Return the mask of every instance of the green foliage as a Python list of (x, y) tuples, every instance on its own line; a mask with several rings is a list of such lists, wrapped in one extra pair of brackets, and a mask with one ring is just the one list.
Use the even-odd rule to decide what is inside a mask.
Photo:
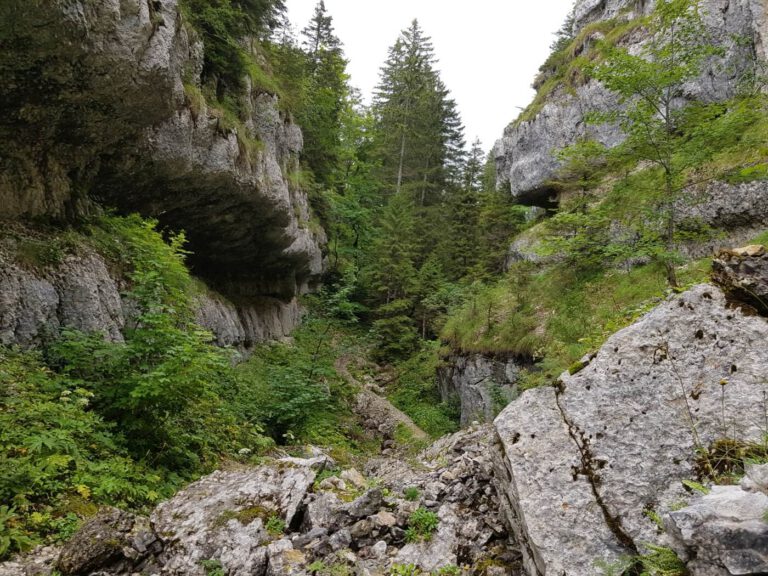
[(429, 511), (424, 508), (418, 508), (409, 516), (408, 525), (405, 536), (407, 542), (429, 541), (437, 530), (439, 523), (439, 519), (436, 513)]
[(462, 573), (461, 569), (455, 565), (449, 564), (441, 567), (432, 573), (436, 576), (460, 576)]
[(250, 55), (244, 50), (242, 42), (248, 35), (262, 35), (277, 26), (280, 14), (285, 10), (282, 0), (183, 0), (182, 5), (185, 15), (202, 37), (204, 45), (203, 81), (214, 83), (217, 96), (222, 97), (226, 91), (237, 92), (243, 88), (249, 64), (251, 64)]
[(200, 563), (201, 566), (205, 571), (206, 576), (226, 576), (226, 573), (222, 564), (219, 560), (211, 559), (201, 560)]
[(649, 551), (642, 555), (625, 557), (613, 563), (607, 563), (603, 561), (597, 561), (596, 565), (601, 571), (604, 576), (621, 576), (625, 574), (637, 574), (641, 576), (687, 576), (688, 572), (685, 565), (679, 558), (674, 551), (668, 548), (646, 543), (644, 547)]
[(700, 493), (705, 495), (710, 493), (710, 489), (698, 482), (692, 480), (684, 479), (682, 482), (684, 486), (692, 490)]
[(438, 437), (456, 431), (458, 427), (458, 407), (442, 402), (436, 384), (436, 370), (440, 363), (438, 342), (423, 343), (418, 352), (406, 360), (395, 365), (396, 375), (394, 386), (388, 397), (394, 405), (410, 416), (419, 427), (433, 437)]
[(421, 574), (421, 570), (417, 568), (414, 564), (406, 564), (394, 563), (391, 567), (389, 572), (390, 576), (417, 576)]
[[(677, 211), (686, 170), (694, 164), (697, 155), (721, 143), (712, 130), (698, 128), (709, 119), (706, 106), (679, 107), (675, 101), (685, 83), (698, 77), (706, 60), (722, 52), (710, 42), (699, 12), (698, 0), (665, 0), (657, 4), (646, 25), (650, 38), (638, 55), (606, 42), (599, 43), (602, 57), (599, 63), (586, 64), (585, 70), (618, 96), (620, 102), (616, 108), (602, 117), (603, 121), (618, 123), (626, 137), (615, 153), (633, 163), (646, 162), (659, 171), (660, 183), (655, 189), (656, 193), (644, 212), (636, 220), (635, 228), (646, 244), (646, 254), (666, 267), (668, 283), (673, 287), (678, 284), (675, 276), (676, 254)], [(694, 154), (680, 154), (678, 149), (690, 140), (695, 141)]]
[(33, 269), (59, 265), (67, 254), (75, 253), (78, 248), (78, 240), (75, 234), (69, 230), (51, 237), (39, 238), (30, 236), (19, 239), (16, 246), (16, 260), (23, 265)]
[(405, 499), (409, 501), (415, 501), (419, 498), (420, 494), (419, 488), (414, 487), (407, 487), (403, 492)]
[(668, 548), (649, 544), (645, 544), (648, 552), (638, 558), (643, 568), (640, 576), (686, 576), (688, 572), (685, 565), (680, 559), (674, 551)]
[(232, 400), (237, 402), (237, 414), (244, 419), (252, 418), (261, 423), (272, 438), (281, 443), (294, 439), (305, 438), (315, 426), (323, 426), (322, 417), (337, 409), (340, 398), (331, 396), (333, 392), (340, 392), (343, 383), (333, 368), (334, 353), (331, 347), (332, 325), (322, 320), (308, 319), (300, 330), (294, 333), (294, 341), (292, 345), (278, 343), (259, 346), (248, 361), (237, 367), (234, 387), (230, 392)]
[[(569, 94), (588, 80), (589, 74), (585, 67), (602, 60), (603, 56), (599, 46), (615, 46), (645, 24), (645, 19), (627, 20), (624, 14), (617, 18), (593, 22), (583, 27), (575, 37), (571, 37), (570, 28), (564, 27), (558, 34), (558, 40), (551, 46), (552, 52), (544, 64), (540, 67), (538, 75), (534, 81), (533, 87), (537, 92), (531, 104), (515, 119), (515, 123), (533, 120), (556, 90), (563, 90)], [(602, 38), (602, 44), (595, 42), (595, 38)]]
[[(507, 276), (493, 284), (476, 286), (469, 294), (464, 305), (451, 315), (440, 336), (455, 348), (469, 352), (511, 354), (538, 361), (534, 370), (528, 372), (523, 385), (532, 386), (552, 382), (564, 371), (575, 365), (583, 356), (599, 347), (609, 335), (626, 326), (657, 303), (665, 293), (665, 271), (657, 265), (642, 266), (625, 271), (615, 269), (581, 270), (567, 261), (540, 268), (528, 263), (518, 263), (511, 268)], [(709, 272), (709, 259), (689, 264), (679, 271), (680, 281), (687, 284), (705, 281)]]
[(27, 535), (23, 529), (19, 528), (20, 520), (14, 509), (4, 505), (0, 507), (0, 559), (6, 557), (9, 553), (27, 551), (33, 547), (34, 541)]
[(4, 507), (1, 515), (0, 541), (8, 545), (0, 556), (23, 547), (29, 542), (53, 541), (70, 536), (79, 518), (94, 513), (98, 504), (108, 504), (134, 508), (152, 504), (172, 490), (178, 479), (171, 474), (165, 477), (130, 458), (122, 436), (91, 409), (93, 393), (72, 383), (46, 368), (38, 355), (0, 348), (0, 447), (0, 501), (10, 503), (12, 508)]
[(49, 360), (75, 385), (93, 393), (93, 407), (108, 420), (116, 423), (124, 434), (131, 439), (131, 450), (138, 459), (149, 455), (158, 463), (176, 470), (195, 470), (214, 461), (217, 443), (224, 441), (226, 417), (220, 414), (223, 408), (214, 383), (221, 385), (229, 368), (229, 356), (210, 344), (213, 337), (192, 322), (191, 293), (192, 285), (183, 260), (183, 235), (172, 237), (167, 245), (154, 230), (155, 222), (145, 222), (134, 216), (129, 218), (106, 218), (93, 232), (95, 242), (103, 247), (107, 254), (119, 258), (118, 264), (126, 268), (131, 287), (127, 297), (135, 304), (137, 312), (130, 328), (125, 330), (125, 343), (106, 342), (100, 334), (84, 334), (66, 329), (48, 352)]
[(285, 521), (278, 516), (272, 514), (267, 520), (265, 524), (265, 528), (269, 534), (275, 537), (279, 537), (284, 533), (287, 526)]
[(406, 358), (415, 351), (418, 341), (418, 336), (413, 321), (410, 316), (411, 304), (408, 300), (401, 299), (392, 301), (379, 307), (377, 311), (380, 318), (373, 323), (373, 328), (378, 345), (374, 355), (375, 360), (384, 361), (400, 360)]

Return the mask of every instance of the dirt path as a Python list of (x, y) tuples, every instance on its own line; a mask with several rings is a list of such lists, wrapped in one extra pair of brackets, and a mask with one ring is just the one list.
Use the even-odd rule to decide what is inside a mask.
[(353, 387), (358, 390), (354, 400), (353, 410), (362, 420), (365, 426), (375, 430), (387, 437), (392, 438), (398, 426), (403, 426), (410, 433), (414, 440), (430, 440), (429, 435), (416, 425), (410, 417), (396, 407), (386, 398), (367, 388), (351, 374), (348, 367), (352, 358), (348, 355), (344, 355), (335, 360), (334, 366), (337, 372)]

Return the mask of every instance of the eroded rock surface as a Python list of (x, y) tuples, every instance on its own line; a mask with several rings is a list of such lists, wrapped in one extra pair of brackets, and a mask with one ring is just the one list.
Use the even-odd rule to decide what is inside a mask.
[[(20, 346), (26, 348), (39, 346), (57, 336), (62, 328), (101, 333), (109, 340), (122, 341), (122, 333), (133, 312), (132, 304), (124, 298), (127, 287), (124, 279), (115, 276), (105, 259), (92, 250), (80, 249), (77, 254), (67, 254), (59, 263), (42, 266), (25, 265), (17, 261), (12, 244), (0, 242), (0, 344)], [(300, 322), (303, 313), (295, 297), (283, 299), (255, 295), (249, 298), (243, 298), (238, 305), (212, 290), (200, 295), (197, 301), (197, 322), (213, 333), (218, 344), (246, 350), (256, 343), (286, 337)]]
[(650, 509), (662, 514), (689, 497), (681, 480), (696, 477), (696, 452), (726, 435), (745, 441), (762, 440), (768, 359), (768, 321), (727, 306), (725, 295), (714, 285), (701, 285), (672, 298), (634, 324), (612, 336), (581, 372), (563, 375), (556, 387), (527, 391), (497, 418), (496, 483), (524, 555), (527, 573), (579, 575), (594, 573), (596, 560), (614, 562), (621, 556), (641, 551), (644, 542), (658, 542), (657, 528), (644, 512)]
[(478, 354), (454, 354), (447, 358), (444, 365), (438, 369), (438, 383), (443, 401), (459, 401), (461, 412), (460, 420), (462, 426), (467, 426), (474, 421), (491, 422), (502, 408), (519, 395), (516, 385), (520, 370), (518, 363), (513, 359), (497, 359)]
[(719, 252), (713, 262), (713, 276), (715, 281), (729, 294), (738, 300), (749, 304), (764, 315), (768, 315), (768, 251), (763, 245), (753, 245), (733, 250), (723, 250)]
[[(177, 0), (74, 0), (70, 2), (30, 2), (11, 0), (0, 6), (0, 31), (4, 40), (0, 61), (6, 80), (0, 89), (0, 204), (3, 218), (41, 217), (65, 220), (94, 211), (94, 202), (159, 219), (162, 228), (187, 231), (192, 268), (231, 300), (251, 302), (268, 297), (288, 302), (312, 285), (323, 266), (324, 232), (314, 224), (305, 192), (295, 183), (303, 141), (301, 131), (279, 108), (277, 97), (248, 85), (241, 95), (243, 111), (239, 122), (224, 123), (224, 110), (203, 98), (200, 89), (204, 46), (180, 10)], [(241, 322), (245, 332), (259, 332), (248, 326), (250, 312), (245, 311)], [(235, 342), (237, 326), (221, 339)], [(34, 313), (49, 314), (45, 308)]]
[[(587, 125), (584, 120), (586, 113), (593, 111), (608, 111), (616, 106), (615, 97), (594, 80), (572, 88), (557, 87), (546, 99), (540, 111), (530, 121), (514, 122), (508, 126), (495, 148), (498, 183), (508, 187), (512, 195), (522, 202), (546, 207), (555, 192), (549, 183), (559, 166), (555, 152), (588, 135), (610, 147), (622, 141), (622, 135), (616, 127), (608, 125)], [(725, 58), (713, 60), (700, 78), (686, 85), (682, 97), (687, 100), (716, 101), (732, 97), (738, 87), (738, 79), (754, 65), (755, 57), (766, 59), (766, 12), (764, 4), (758, 0), (702, 0), (704, 20), (713, 41), (726, 49)], [(655, 3), (651, 0), (637, 2), (633, 0), (579, 0), (574, 7), (574, 35), (590, 23), (618, 18), (630, 19), (651, 12)], [(631, 50), (636, 50), (645, 40), (643, 33), (638, 31), (629, 35), (623, 42)], [(586, 46), (599, 38), (598, 32), (584, 39)]]
[[(58, 565), (65, 574), (98, 574), (102, 576), (125, 576), (140, 572), (162, 576), (205, 576), (206, 568), (219, 567), (231, 576), (278, 576), (308, 574), (320, 564), (330, 573), (389, 574), (394, 565), (412, 565), (426, 571), (459, 565), (470, 573), (515, 576), (519, 573), (519, 556), (506, 530), (491, 481), (492, 466), (489, 445), (491, 428), (477, 427), (440, 440), (410, 464), (402, 458), (382, 458), (372, 461), (363, 474), (350, 468), (317, 483), (316, 475), (334, 465), (326, 456), (308, 459), (288, 458), (255, 468), (215, 473), (187, 487), (151, 513), (151, 531), (146, 533), (147, 520), (109, 509), (90, 522), (58, 554)], [(26, 567), (43, 570), (34, 574), (50, 574), (54, 556), (48, 548), (15, 563), (0, 564), (0, 576), (25, 574)], [(434, 534), (409, 537), (410, 518), (418, 508), (434, 513), (439, 518)]]
[(686, 560), (692, 576), (717, 576), (756, 575), (768, 573), (768, 524), (765, 517), (768, 507), (768, 465), (752, 466), (741, 486), (714, 486), (710, 493), (700, 497), (683, 509), (671, 512), (664, 519), (665, 528), (672, 539), (672, 545), (682, 559)]

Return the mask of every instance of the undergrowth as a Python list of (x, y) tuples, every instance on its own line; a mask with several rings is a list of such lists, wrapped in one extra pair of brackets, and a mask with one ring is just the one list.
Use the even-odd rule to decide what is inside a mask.
[(160, 235), (154, 222), (131, 217), (105, 216), (76, 233), (72, 250), (95, 250), (104, 256), (115, 275), (126, 279), (125, 301), (130, 312), (122, 341), (107, 341), (104, 334), (65, 330), (41, 352), (27, 352), (0, 346), (0, 558), (42, 542), (56, 542), (70, 536), (81, 521), (105, 504), (143, 512), (187, 482), (220, 466), (223, 460), (260, 461), (275, 444), (296, 445), (315, 443), (330, 446), (332, 455), (343, 463), (356, 455), (376, 450), (347, 406), (353, 392), (334, 370), (334, 361), (341, 353), (355, 351), (356, 335), (342, 321), (311, 314), (289, 342), (258, 345), (249, 360), (233, 368), (232, 352), (212, 345), (212, 335), (195, 324), (194, 299), (205, 288), (192, 280), (186, 267), (183, 235)]
[[(628, 270), (579, 271), (567, 266), (556, 264), (542, 269), (525, 262), (513, 266), (505, 278), (482, 289), (448, 320), (442, 334), (443, 339), (460, 351), (490, 354), (503, 353), (536, 360), (536, 367), (525, 375), (523, 386), (530, 387), (550, 382), (588, 353), (595, 350), (609, 335), (630, 324), (642, 314), (660, 302), (666, 292), (664, 271), (658, 266), (648, 265)], [(708, 259), (691, 263), (681, 271), (681, 281), (688, 285), (704, 281), (708, 273)]]

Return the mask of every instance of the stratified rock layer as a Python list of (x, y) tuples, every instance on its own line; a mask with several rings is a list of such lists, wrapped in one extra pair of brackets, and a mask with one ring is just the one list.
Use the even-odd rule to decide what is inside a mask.
[(696, 477), (696, 453), (724, 436), (745, 441), (760, 441), (763, 433), (768, 357), (768, 320), (728, 307), (725, 296), (715, 285), (701, 285), (667, 301), (632, 326), (614, 334), (581, 372), (562, 376), (556, 387), (527, 391), (497, 418), (496, 482), (524, 555), (526, 568), (530, 575), (561, 574), (572, 576), (596, 573), (595, 561), (614, 562), (624, 555), (642, 551), (644, 542), (658, 542), (657, 526), (644, 513), (650, 509), (661, 514), (688, 497), (681, 480)]
[(758, 575), (768, 573), (768, 524), (764, 515), (768, 512), (768, 465), (747, 467), (747, 476), (740, 486), (716, 486), (707, 494), (698, 498), (689, 506), (669, 513), (664, 520), (665, 527), (679, 556), (688, 562), (688, 568), (693, 576), (713, 576)]
[[(32, 266), (21, 264), (13, 253), (13, 247), (0, 242), (0, 345), (18, 345), (25, 348), (38, 347), (56, 337), (62, 328), (101, 333), (107, 340), (122, 341), (122, 333), (134, 310), (125, 297), (127, 287), (125, 279), (115, 276), (107, 261), (95, 251), (82, 248), (75, 254), (68, 254), (58, 263), (45, 266)], [(215, 335), (217, 345), (246, 350), (260, 342), (286, 337), (300, 323), (302, 312), (296, 297), (285, 299), (255, 295), (240, 299), (237, 304), (209, 289), (196, 298), (197, 322)]]

